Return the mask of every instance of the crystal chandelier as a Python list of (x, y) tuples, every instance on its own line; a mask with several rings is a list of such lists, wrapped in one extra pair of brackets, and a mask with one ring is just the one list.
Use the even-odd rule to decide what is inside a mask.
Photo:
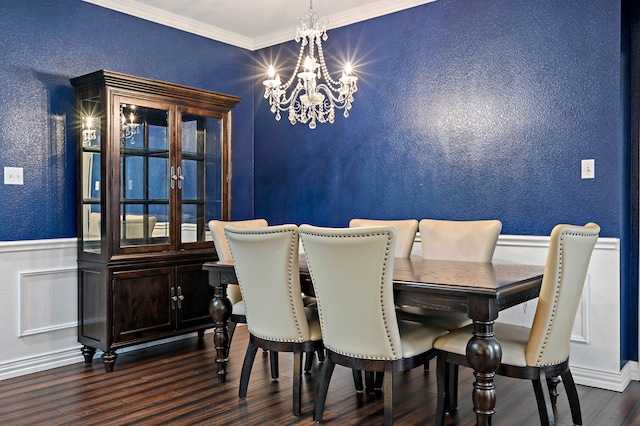
[[(309, 128), (316, 129), (316, 123), (334, 122), (336, 108), (344, 110), (343, 114), (345, 118), (349, 116), (349, 111), (352, 107), (353, 95), (357, 90), (357, 77), (351, 75), (352, 70), (351, 64), (347, 62), (341, 77), (338, 81), (331, 78), (326, 65), (322, 45), (322, 40), (326, 41), (328, 37), (326, 31), (328, 20), (318, 15), (313, 9), (312, 0), (310, 0), (310, 8), (306, 15), (301, 16), (297, 20), (296, 42), (300, 43), (300, 49), (296, 65), (291, 76), (287, 82), (283, 84), (271, 64), (268, 70), (268, 79), (264, 81), (265, 90), (264, 97), (269, 100), (271, 112), (275, 114), (276, 121), (281, 119), (280, 111), (288, 111), (289, 120), (293, 126), (298, 122), (309, 123)], [(297, 76), (297, 83), (289, 97), (286, 92), (292, 85)], [(307, 51), (305, 56), (305, 46)]]

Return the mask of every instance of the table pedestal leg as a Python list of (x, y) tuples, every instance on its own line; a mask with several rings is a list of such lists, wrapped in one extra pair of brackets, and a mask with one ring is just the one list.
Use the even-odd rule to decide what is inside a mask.
[(500, 345), (494, 336), (493, 326), (494, 322), (490, 321), (486, 322), (474, 321), (474, 336), (469, 340), (466, 350), (466, 357), (470, 367), (474, 369), (475, 382), (472, 394), (472, 398), (477, 421), (477, 426), (485, 426), (490, 425), (496, 401), (495, 385), (493, 380), (495, 375), (496, 370), (500, 365), (502, 353)]
[(230, 301), (227, 297), (227, 292), (226, 285), (218, 285), (214, 287), (214, 298), (211, 302), (209, 309), (210, 314), (214, 322), (214, 345), (216, 349), (216, 362), (218, 366), (218, 379), (220, 383), (226, 382), (226, 365), (228, 361), (229, 344), (228, 321), (231, 315), (232, 306)]

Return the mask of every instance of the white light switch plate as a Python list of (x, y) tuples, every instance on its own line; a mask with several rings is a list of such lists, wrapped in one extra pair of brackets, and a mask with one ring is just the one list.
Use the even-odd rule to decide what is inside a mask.
[(595, 177), (595, 160), (593, 159), (583, 159), (581, 162), (581, 178), (584, 179), (594, 179)]
[(23, 174), (23, 167), (4, 167), (4, 185), (24, 185)]

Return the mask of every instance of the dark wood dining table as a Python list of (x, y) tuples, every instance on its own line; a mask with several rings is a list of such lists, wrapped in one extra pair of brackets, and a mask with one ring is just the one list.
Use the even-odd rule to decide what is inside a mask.
[[(414, 306), (436, 310), (465, 312), (473, 320), (474, 334), (467, 345), (467, 359), (474, 372), (475, 379), (472, 396), (478, 426), (490, 425), (496, 402), (494, 378), (496, 370), (500, 364), (502, 354), (500, 344), (494, 337), (493, 325), (500, 311), (538, 297), (543, 276), (544, 266), (515, 264), (505, 264), (396, 258), (394, 262), (393, 278), (395, 302), (400, 305)], [(215, 324), (214, 337), (219, 382), (225, 382), (229, 343), (227, 328), (231, 310), (231, 304), (227, 297), (226, 288), (228, 284), (237, 282), (232, 261), (205, 263), (203, 267), (209, 274), (209, 284), (214, 287), (215, 296), (210, 305), (210, 312)], [(305, 258), (302, 254), (299, 261), (302, 287), (311, 285)]]

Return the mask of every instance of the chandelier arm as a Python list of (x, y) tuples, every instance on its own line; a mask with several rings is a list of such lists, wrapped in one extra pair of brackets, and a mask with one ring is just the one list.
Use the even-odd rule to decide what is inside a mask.
[[(325, 60), (323, 52), (322, 45), (319, 41), (318, 44), (318, 51), (320, 59), (321, 68), (325, 78), (331, 85), (340, 87), (340, 83), (337, 81), (332, 79), (328, 71)], [(337, 89), (334, 90), (337, 91)]]

